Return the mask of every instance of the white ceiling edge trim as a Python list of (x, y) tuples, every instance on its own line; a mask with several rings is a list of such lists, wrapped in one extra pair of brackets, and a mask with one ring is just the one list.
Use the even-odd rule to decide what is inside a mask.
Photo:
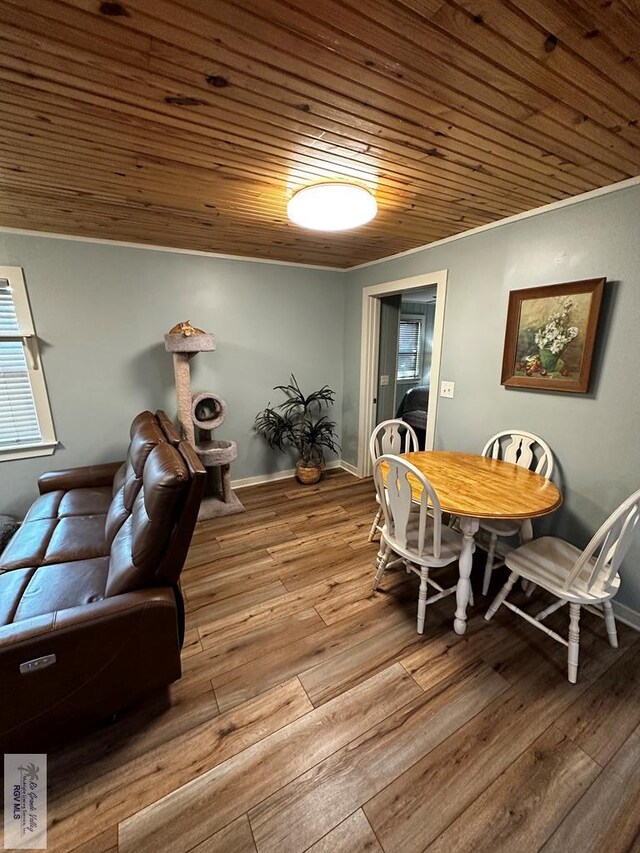
[(280, 260), (220, 253), (141, 243), (113, 240), (104, 238), (80, 236), (51, 232), (0, 226), (0, 234), (5, 233), (27, 236), (33, 236), (54, 239), (65, 240), (128, 248), (139, 249), (214, 258), (234, 261), (287, 266), (333, 272), (344, 272), (351, 268), (334, 267), (317, 264), (309, 264)]
[(496, 228), (559, 209), (564, 207), (593, 199), (597, 197), (636, 186), (640, 184), (640, 176), (638, 176), (586, 192), (582, 194), (564, 199), (480, 226), (459, 233), (445, 238), (391, 255), (340, 270), (347, 273), (411, 255)]
[(51, 232), (0, 226), (0, 234), (5, 233), (90, 243), (104, 245), (213, 258), (235, 261), (277, 265), (332, 272), (347, 273), (404, 257), (522, 220), (611, 193), (626, 189), (640, 184), (640, 176), (638, 176), (526, 211), (416, 247), (391, 255), (346, 268), (237, 255), (196, 250), (142, 243), (112, 240), (104, 238), (80, 236)]

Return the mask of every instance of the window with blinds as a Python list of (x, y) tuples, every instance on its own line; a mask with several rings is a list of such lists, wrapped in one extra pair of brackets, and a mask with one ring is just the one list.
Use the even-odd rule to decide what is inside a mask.
[(402, 316), (400, 320), (397, 368), (397, 380), (418, 380), (421, 376), (423, 317), (416, 317)]
[(0, 460), (53, 452), (55, 441), (51, 417), (28, 300), (22, 272), (19, 268), (0, 268)]

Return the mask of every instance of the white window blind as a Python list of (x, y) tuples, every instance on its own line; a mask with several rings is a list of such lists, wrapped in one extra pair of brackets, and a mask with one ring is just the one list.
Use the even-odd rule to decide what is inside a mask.
[(421, 364), (422, 334), (422, 318), (401, 317), (399, 331), (397, 374), (397, 380), (415, 380), (420, 378)]
[(22, 272), (19, 268), (0, 268), (0, 461), (52, 452), (55, 444), (52, 421), (29, 307)]

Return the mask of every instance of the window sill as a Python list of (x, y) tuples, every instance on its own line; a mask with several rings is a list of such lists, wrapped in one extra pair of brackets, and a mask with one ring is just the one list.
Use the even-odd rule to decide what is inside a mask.
[(53, 441), (51, 442), (42, 442), (37, 444), (31, 445), (14, 446), (0, 450), (0, 462), (10, 461), (52, 455), (59, 441)]

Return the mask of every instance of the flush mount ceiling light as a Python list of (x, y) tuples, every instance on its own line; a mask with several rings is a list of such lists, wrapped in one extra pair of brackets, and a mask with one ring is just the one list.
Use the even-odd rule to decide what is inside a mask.
[(364, 224), (374, 218), (377, 212), (377, 202), (368, 190), (360, 185), (336, 182), (329, 182), (310, 185), (297, 191), (288, 203), (288, 216), (296, 224), (305, 228), (326, 231), (339, 231), (354, 228)]

